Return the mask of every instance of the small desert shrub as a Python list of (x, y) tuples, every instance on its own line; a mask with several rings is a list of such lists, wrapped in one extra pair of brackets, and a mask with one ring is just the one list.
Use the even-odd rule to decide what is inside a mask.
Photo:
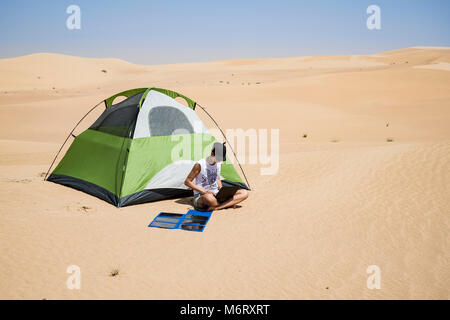
[(392, 138), (387, 138), (386, 141), (388, 142), (392, 142), (395, 140)]
[(102, 68), (101, 72), (106, 73), (107, 73), (107, 70), (103, 69)]
[(118, 268), (113, 268), (110, 272), (110, 276), (113, 277), (114, 277), (118, 276), (120, 272)]

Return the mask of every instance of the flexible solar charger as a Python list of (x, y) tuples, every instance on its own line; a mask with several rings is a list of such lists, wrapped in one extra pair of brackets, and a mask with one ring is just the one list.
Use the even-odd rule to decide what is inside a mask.
[(188, 231), (192, 231), (203, 232), (212, 214), (212, 210), (207, 212), (194, 210), (190, 210), (185, 214), (164, 212), (160, 212), (148, 226), (148, 227), (152, 227), (168, 229), (180, 229)]

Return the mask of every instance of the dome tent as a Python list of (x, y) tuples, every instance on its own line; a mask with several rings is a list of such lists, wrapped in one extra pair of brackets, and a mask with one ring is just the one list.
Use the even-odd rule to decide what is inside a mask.
[[(184, 181), (196, 161), (209, 155), (215, 139), (208, 131), (195, 112), (197, 103), (176, 92), (158, 88), (141, 88), (121, 92), (103, 101), (88, 112), (104, 103), (105, 109), (98, 119), (85, 131), (76, 136), (66, 153), (47, 180), (83, 191), (106, 201), (118, 207), (172, 198), (191, 196), (193, 192), (184, 185)], [(231, 163), (227, 161), (222, 164), (221, 177), (223, 185), (237, 185), (249, 190)], [(112, 101), (121, 96), (127, 98), (115, 105)], [(182, 104), (174, 99), (180, 97), (184, 99), (188, 106)]]

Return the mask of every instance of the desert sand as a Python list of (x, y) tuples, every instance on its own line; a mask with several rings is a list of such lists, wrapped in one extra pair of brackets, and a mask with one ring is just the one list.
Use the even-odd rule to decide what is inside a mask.
[[(370, 299), (450, 299), (450, 49), (417, 47), (365, 56), (332, 56), (266, 59), (249, 59), (168, 65), (140, 66), (116, 59), (92, 59), (45, 53), (0, 60), (0, 299)], [(191, 208), (189, 198), (148, 203), (119, 209), (90, 195), (42, 179), (63, 140), (75, 124), (89, 109), (102, 100), (122, 90), (151, 86), (166, 88), (181, 92), (206, 107), (223, 128), (262, 129), (279, 129), (280, 166), (276, 175), (260, 175), (261, 164), (243, 163), (253, 191), (240, 208), (215, 212), (203, 233), (147, 228), (148, 223), (161, 211), (184, 212)], [(81, 290), (69, 290), (66, 285), (68, 265), (78, 265), (81, 269)], [(368, 265), (378, 265), (381, 270), (381, 289), (369, 290), (366, 285)], [(101, 109), (77, 129), (76, 134), (88, 127), (99, 114)], [(199, 109), (199, 114), (209, 128), (214, 126)]]

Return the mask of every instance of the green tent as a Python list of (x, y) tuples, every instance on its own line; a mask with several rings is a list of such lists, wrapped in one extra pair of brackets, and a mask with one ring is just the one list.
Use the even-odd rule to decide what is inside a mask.
[[(142, 88), (121, 92), (103, 101), (105, 109), (98, 119), (85, 131), (76, 136), (67, 152), (47, 180), (83, 191), (106, 201), (118, 207), (171, 198), (191, 196), (193, 192), (184, 185), (184, 181), (196, 161), (209, 155), (215, 139), (208, 131), (195, 112), (197, 104), (189, 98), (173, 91), (157, 88)], [(222, 163), (221, 178), (223, 185), (238, 185), (243, 188), (248, 189), (230, 161)], [(126, 99), (113, 105), (114, 99), (123, 95)], [(187, 107), (174, 99), (179, 97), (187, 101)]]

